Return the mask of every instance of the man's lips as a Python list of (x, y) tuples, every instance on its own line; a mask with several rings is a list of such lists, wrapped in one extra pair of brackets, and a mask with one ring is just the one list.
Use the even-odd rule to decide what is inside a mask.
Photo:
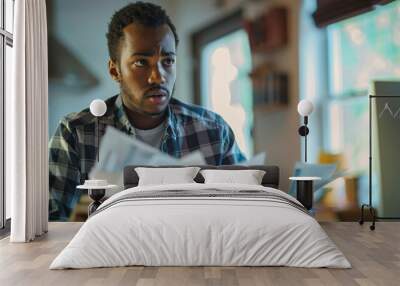
[(145, 97), (151, 98), (152, 97), (167, 97), (169, 93), (168, 92), (167, 90), (161, 89), (153, 89), (149, 90), (149, 91), (145, 93)]
[(167, 91), (163, 89), (151, 89), (151, 90), (145, 93), (145, 98), (150, 102), (153, 104), (161, 104), (165, 102), (167, 100), (168, 96), (168, 91)]

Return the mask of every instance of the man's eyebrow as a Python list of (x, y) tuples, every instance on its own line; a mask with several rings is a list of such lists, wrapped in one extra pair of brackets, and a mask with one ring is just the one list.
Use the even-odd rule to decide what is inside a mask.
[[(132, 56), (139, 56), (150, 57), (154, 55), (156, 53), (152, 52), (135, 52), (130, 55)], [(162, 56), (176, 56), (176, 53), (174, 52), (161, 52)]]
[(162, 55), (165, 56), (176, 56), (176, 53), (174, 52), (162, 52)]

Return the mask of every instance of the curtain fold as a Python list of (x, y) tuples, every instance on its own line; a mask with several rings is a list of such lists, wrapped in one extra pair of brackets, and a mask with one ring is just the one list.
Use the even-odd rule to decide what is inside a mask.
[(9, 174), (9, 182), (7, 186), (11, 188), (11, 200), (12, 204), (11, 217), (11, 242), (27, 242), (32, 240), (46, 232), (48, 228), (48, 86), (47, 34), (46, 11), (45, 0), (20, 0), (15, 2), (14, 35), (14, 51), (13, 91), (10, 97), (6, 99), (8, 108), (6, 112), (7, 134), (6, 148), (7, 152), (6, 159), (7, 165), (10, 169)]

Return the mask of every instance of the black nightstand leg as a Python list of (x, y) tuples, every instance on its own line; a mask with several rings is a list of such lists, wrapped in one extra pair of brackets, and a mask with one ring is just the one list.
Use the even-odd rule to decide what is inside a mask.
[(309, 180), (301, 181), (303, 180), (298, 180), (297, 183), (297, 200), (301, 202), (307, 210), (311, 210), (313, 203), (313, 181)]
[(96, 201), (92, 202), (88, 207), (88, 216), (91, 216), (92, 212), (93, 214), (101, 204), (100, 202)]
[(88, 209), (88, 214), (89, 216), (97, 210), (101, 203), (101, 199), (105, 196), (105, 189), (89, 189), (88, 192), (89, 197), (94, 200), (93, 201), (89, 206)]

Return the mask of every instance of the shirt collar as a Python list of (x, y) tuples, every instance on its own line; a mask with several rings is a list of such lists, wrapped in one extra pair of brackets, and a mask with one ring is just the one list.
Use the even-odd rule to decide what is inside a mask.
[(115, 102), (115, 114), (117, 123), (119, 123), (120, 127), (124, 128), (128, 133), (135, 135), (135, 130), (133, 126), (131, 124), (125, 112), (122, 100), (122, 97), (120, 93), (117, 98)]
[(168, 105), (167, 110), (166, 127), (166, 131), (171, 137), (176, 138), (177, 136), (178, 128), (177, 119), (175, 114), (171, 106), (171, 101)]
[[(130, 133), (130, 134), (135, 135), (135, 129), (130, 122), (124, 108), (122, 100), (122, 96), (123, 95), (119, 94), (115, 102), (115, 112), (116, 120), (119, 125)], [(171, 137), (176, 138), (177, 136), (177, 127), (178, 127), (176, 115), (174, 113), (171, 107), (171, 101), (168, 105), (167, 110), (166, 125), (165, 123), (166, 130), (166, 134), (170, 135)]]

